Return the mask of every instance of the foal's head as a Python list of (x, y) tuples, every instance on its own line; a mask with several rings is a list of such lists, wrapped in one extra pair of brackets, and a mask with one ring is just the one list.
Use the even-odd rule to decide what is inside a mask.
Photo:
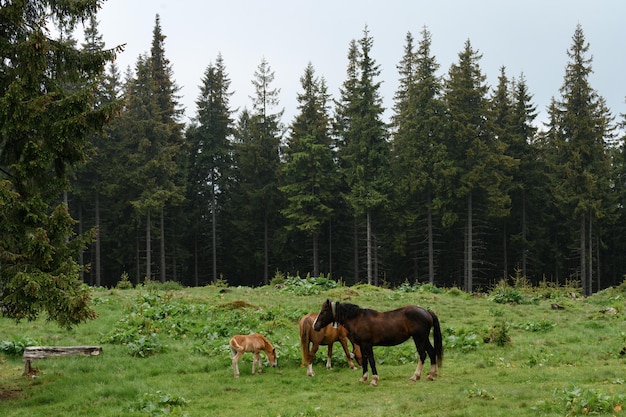
[(266, 353), (270, 366), (275, 367), (277, 366), (277, 362), (276, 349), (272, 347), (274, 346), (268, 345), (266, 351)]

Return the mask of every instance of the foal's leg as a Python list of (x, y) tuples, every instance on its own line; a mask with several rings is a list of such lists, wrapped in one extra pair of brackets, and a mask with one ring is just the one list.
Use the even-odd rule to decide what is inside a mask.
[(254, 352), (252, 368), (252, 374), (255, 374), (255, 365), (259, 364), (258, 365), (258, 373), (262, 373), (261, 364), (262, 364), (261, 360), (261, 356), (259, 351), (255, 351), (257, 352)]
[(242, 355), (243, 355), (244, 351), (238, 351), (233, 355), (232, 360), (232, 365), (234, 372), (234, 377), (238, 378), (240, 374), (239, 371), (238, 366), (238, 362)]

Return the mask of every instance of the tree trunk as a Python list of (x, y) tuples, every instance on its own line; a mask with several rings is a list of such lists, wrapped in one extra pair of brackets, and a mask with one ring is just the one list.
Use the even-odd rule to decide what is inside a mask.
[[(85, 283), (84, 262), (84, 250), (81, 248), (79, 251), (79, 265), (82, 267), (80, 271), (80, 281)], [(83, 231), (83, 226), (84, 222), (83, 219), (83, 215), (82, 204), (79, 204), (78, 217), (78, 232), (82, 237)], [(93, 279), (90, 279), (89, 285), (93, 285)], [(93, 278), (92, 274), (89, 276)]]
[(588, 250), (589, 256), (589, 287), (588, 285), (589, 291), (589, 295), (593, 294), (593, 232), (591, 218), (591, 211), (589, 214), (589, 252)]
[(199, 274), (198, 255), (199, 257), (198, 250), (198, 238), (197, 233), (198, 232), (194, 233), (194, 286), (199, 286)]
[(466, 267), (466, 291), (470, 293), (473, 291), (473, 218), (472, 195), (471, 190), (468, 194), (467, 221), (467, 245), (466, 250), (467, 256)]
[(264, 285), (269, 285), (269, 248), (268, 235), (269, 235), (268, 228), (269, 230), (268, 223), (268, 214), (266, 209), (265, 213), (264, 226)]
[(332, 264), (333, 266), (333, 262), (332, 249), (333, 249), (332, 242), (332, 220), (329, 220), (329, 232), (328, 243), (329, 247), (328, 260), (328, 267), (327, 271), (328, 277), (332, 277), (333, 269)]
[(95, 284), (97, 287), (101, 286), (101, 236), (100, 213), (100, 204), (99, 193), (96, 191), (95, 212), (96, 233), (95, 240)]
[(214, 180), (212, 180), (211, 197), (211, 206), (212, 228), (212, 275), (213, 279), (212, 280), (214, 283), (217, 282), (217, 249), (216, 226), (216, 204), (215, 189)]
[(146, 273), (145, 280), (151, 280), (151, 227), (150, 229), (151, 221), (151, 213), (148, 209), (146, 219)]
[(135, 284), (138, 285), (140, 284), (140, 261), (141, 255), (140, 244), (140, 240), (138, 230), (136, 232), (136, 251), (135, 260), (136, 258), (135, 267), (136, 272), (135, 279)]
[(583, 290), (583, 294), (588, 295), (590, 294), (587, 284), (586, 263), (587, 263), (586, 256), (586, 228), (585, 215), (583, 214), (581, 215), (580, 230), (580, 280)]
[(527, 255), (528, 251), (527, 244), (527, 224), (526, 201), (526, 195), (525, 190), (522, 190), (522, 276), (525, 277), (527, 276)]
[(162, 283), (166, 282), (166, 267), (165, 240), (165, 236), (164, 213), (164, 209), (165, 208), (161, 207), (160, 212), (160, 263), (161, 267), (160, 280)]
[(509, 275), (508, 270), (508, 260), (507, 237), (507, 232), (506, 221), (507, 220), (503, 219), (502, 241), (503, 249), (503, 279), (507, 279)]
[(367, 232), (366, 241), (366, 248), (367, 260), (366, 258), (367, 266), (367, 283), (372, 286), (372, 249), (371, 228), (370, 213), (368, 209), (366, 216), (366, 228)]
[(319, 265), (318, 244), (318, 234), (314, 233), (312, 237), (313, 253), (313, 276), (315, 277), (319, 277)]
[(359, 282), (359, 248), (358, 241), (359, 243), (358, 236), (358, 222), (356, 216), (354, 218), (354, 236), (353, 255), (354, 271), (354, 275), (355, 283)]
[[(433, 285), (435, 284), (434, 275), (435, 277), (434, 259), (433, 229), (432, 212), (432, 197), (429, 189), (427, 199), (427, 227), (428, 249), (428, 271), (429, 283)], [(417, 268), (416, 270), (416, 278), (417, 276)]]

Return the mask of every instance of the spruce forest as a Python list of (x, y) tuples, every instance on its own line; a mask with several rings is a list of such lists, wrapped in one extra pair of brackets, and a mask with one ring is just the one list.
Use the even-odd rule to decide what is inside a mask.
[[(495, 85), (488, 85), (480, 66), (479, 50), (468, 39), (450, 69), (442, 69), (431, 51), (431, 35), (426, 27), (415, 37), (407, 33), (397, 67), (398, 84), (391, 118), (384, 121), (375, 40), (367, 28), (346, 46), (345, 80), (337, 93), (328, 91), (324, 77), (309, 63), (303, 71), (295, 118), (285, 121), (271, 64), (264, 59), (252, 75), (251, 107), (232, 109), (228, 65), (219, 54), (205, 69), (195, 109), (184, 109), (193, 117), (188, 124), (183, 119), (175, 76), (167, 55), (167, 43), (157, 14), (149, 53), (137, 57), (135, 66), (123, 74), (113, 61), (101, 70), (95, 95), (95, 108), (115, 108), (101, 130), (87, 135), (86, 159), (62, 174), (69, 180), (67, 189), (46, 201), (65, 201), (75, 222), (74, 233), (90, 241), (74, 254), (83, 282), (93, 286), (115, 286), (122, 278), (136, 284), (149, 280), (199, 286), (215, 282), (249, 286), (269, 284), (275, 276), (327, 277), (350, 284), (396, 285), (420, 281), (470, 292), (488, 288), (504, 278), (523, 277), (532, 282), (578, 283), (586, 295), (622, 282), (626, 269), (626, 152), (622, 127), (626, 116), (614, 115), (587, 79), (592, 70), (591, 49), (579, 24), (572, 35), (562, 86), (548, 105), (549, 123), (537, 123), (537, 105), (523, 75), (509, 76), (504, 63)], [(104, 51), (95, 13), (87, 23), (80, 46), (65, 32), (59, 41), (84, 52)], [(3, 149), (2, 178), (12, 176)]]

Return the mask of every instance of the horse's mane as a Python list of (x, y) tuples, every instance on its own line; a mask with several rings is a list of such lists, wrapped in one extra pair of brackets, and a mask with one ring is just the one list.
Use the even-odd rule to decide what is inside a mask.
[(364, 313), (375, 312), (374, 310), (361, 308), (359, 305), (348, 303), (340, 303), (340, 308), (338, 312), (343, 318), (351, 318), (355, 316), (360, 313)]

